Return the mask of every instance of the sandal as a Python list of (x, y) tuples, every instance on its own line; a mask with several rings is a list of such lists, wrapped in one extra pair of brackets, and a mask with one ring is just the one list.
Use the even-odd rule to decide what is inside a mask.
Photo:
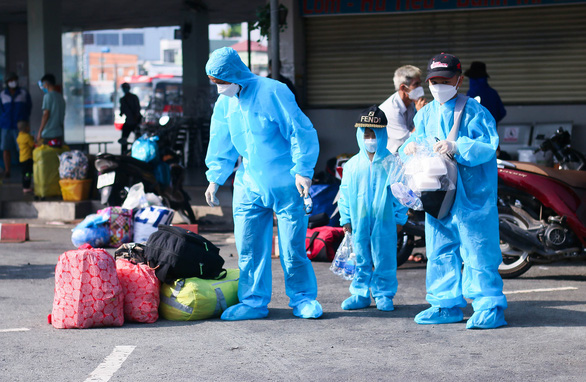
[(427, 262), (427, 258), (422, 254), (420, 253), (417, 253), (410, 255), (407, 261), (409, 262), (418, 263), (425, 263)]

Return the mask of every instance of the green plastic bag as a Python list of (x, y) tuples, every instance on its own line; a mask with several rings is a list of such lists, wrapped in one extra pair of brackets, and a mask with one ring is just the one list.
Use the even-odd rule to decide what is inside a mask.
[(223, 311), (229, 307), (238, 303), (238, 289), (239, 269), (227, 269), (227, 273), (226, 277), (220, 280), (213, 280), (194, 278), (181, 279), (177, 280), (172, 284), (161, 284), (159, 312), (162, 317), (169, 320), (182, 321), (201, 320), (214, 317), (219, 317)]
[(50, 147), (47, 145), (41, 145), (33, 150), (33, 167), (34, 189), (35, 196), (45, 198), (43, 197), (61, 196), (61, 189), (59, 183), (59, 167), (60, 163), (59, 159), (59, 155), (70, 150), (68, 146), (64, 145), (60, 148)]

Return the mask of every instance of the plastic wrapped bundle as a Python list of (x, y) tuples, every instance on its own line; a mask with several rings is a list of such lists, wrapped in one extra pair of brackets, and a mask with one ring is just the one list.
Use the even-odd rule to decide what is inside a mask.
[(391, 182), (391, 190), (400, 203), (410, 208), (423, 209), (431, 215), (439, 219), (445, 217), (451, 207), (455, 196), (457, 180), (457, 166), (453, 157), (433, 152), (431, 143), (426, 141), (417, 142), (416, 154), (409, 157), (403, 167), (404, 176), (402, 181)]
[(78, 247), (84, 244), (88, 244), (96, 248), (108, 246), (110, 239), (110, 230), (107, 217), (103, 215), (92, 214), (88, 216), (72, 230), (72, 242), (75, 247)]
[(157, 136), (149, 137), (147, 135), (143, 135), (133, 143), (131, 151), (131, 156), (136, 159), (146, 162), (157, 161), (158, 159), (158, 147), (157, 142), (159, 138)]
[(59, 167), (59, 175), (61, 179), (65, 179), (82, 180), (87, 178), (89, 165), (88, 160), (84, 153), (78, 150), (63, 152), (59, 157), (60, 164)]

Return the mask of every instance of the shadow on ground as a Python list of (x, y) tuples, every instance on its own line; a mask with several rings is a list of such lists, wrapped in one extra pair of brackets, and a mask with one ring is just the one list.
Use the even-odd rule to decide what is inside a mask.
[(44, 279), (53, 278), (55, 273), (55, 264), (37, 264), (33, 265), (27, 264), (26, 265), (10, 266), (0, 265), (0, 280), (19, 279)]

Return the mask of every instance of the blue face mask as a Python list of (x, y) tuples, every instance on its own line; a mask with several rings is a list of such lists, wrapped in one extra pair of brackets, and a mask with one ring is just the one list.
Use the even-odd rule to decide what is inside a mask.
[(48, 93), (48, 89), (44, 87), (42, 87), (42, 89), (43, 93), (47, 94)]

